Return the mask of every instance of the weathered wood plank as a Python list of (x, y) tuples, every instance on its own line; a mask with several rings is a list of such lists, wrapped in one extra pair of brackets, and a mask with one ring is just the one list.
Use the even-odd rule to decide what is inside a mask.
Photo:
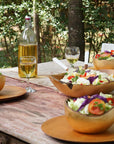
[[(53, 90), (53, 89), (41, 86), (35, 85), (36, 84), (31, 84), (31, 87), (35, 88), (37, 91), (34, 93), (27, 95), (25, 95), (25, 97), (7, 102), (4, 102), (0, 104), (0, 130), (4, 132), (20, 139), (26, 142), (33, 144), (50, 144), (54, 142), (54, 144), (58, 143), (57, 141), (47, 136), (42, 132), (41, 127), (42, 123), (47, 120), (53, 117), (59, 116), (64, 114), (64, 101), (66, 97), (60, 93)], [(12, 85), (26, 87), (26, 83), (19, 80), (6, 77), (6, 84), (8, 85)]]

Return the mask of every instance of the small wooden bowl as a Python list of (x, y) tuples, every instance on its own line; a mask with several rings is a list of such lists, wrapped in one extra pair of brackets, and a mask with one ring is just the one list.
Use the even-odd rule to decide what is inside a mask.
[(93, 58), (93, 62), (95, 69), (114, 69), (114, 59), (112, 60), (99, 60), (95, 58)]
[(5, 76), (1, 75), (0, 76), (0, 92), (2, 90), (5, 84)]
[(65, 102), (65, 115), (67, 119), (69, 124), (75, 131), (83, 133), (98, 133), (102, 132), (106, 130), (114, 124), (114, 107), (107, 112), (102, 115), (98, 116), (90, 116), (83, 114), (80, 113), (72, 110), (73, 109), (69, 108), (67, 103), (68, 99)]
[[(60, 91), (64, 94), (71, 97), (80, 97), (86, 95), (91, 95), (102, 92), (104, 93), (108, 93), (114, 90), (114, 81), (105, 83), (106, 84), (96, 85), (84, 85), (72, 84), (74, 85), (67, 83), (61, 82), (60, 79), (62, 79), (64, 75), (64, 73), (60, 73), (62, 74), (52, 75), (49, 76), (49, 77), (51, 81), (59, 91)], [(109, 74), (110, 73), (109, 69), (107, 73)], [(106, 71), (105, 69), (104, 72)], [(103, 70), (102, 71), (103, 73)]]

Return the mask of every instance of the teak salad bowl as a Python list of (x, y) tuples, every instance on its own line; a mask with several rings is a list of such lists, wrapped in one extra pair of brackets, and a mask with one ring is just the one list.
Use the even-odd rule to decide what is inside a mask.
[[(114, 81), (108, 82), (104, 84), (98, 85), (82, 85), (67, 83), (60, 81), (60, 79), (62, 79), (64, 75), (64, 73), (60, 73), (62, 74), (50, 75), (49, 77), (51, 81), (57, 89), (63, 93), (64, 94), (71, 97), (80, 97), (86, 95), (91, 95), (102, 92), (104, 93), (108, 93), (114, 90)], [(104, 70), (104, 72), (106, 71), (109, 75), (110, 73), (110, 71)], [(112, 71), (111, 72), (112, 74)]]

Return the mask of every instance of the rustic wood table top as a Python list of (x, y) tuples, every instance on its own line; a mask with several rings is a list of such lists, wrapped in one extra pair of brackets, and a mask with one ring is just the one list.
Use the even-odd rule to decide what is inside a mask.
[[(61, 73), (66, 71), (58, 65), (53, 62), (47, 62), (45, 63), (38, 64), (38, 77), (36, 78), (31, 78), (30, 81), (31, 87), (32, 87), (37, 90), (36, 91), (35, 93), (26, 94), (21, 97), (7, 101), (2, 101), (0, 104), (0, 131), (4, 133), (12, 136), (21, 140), (26, 143), (35, 144), (58, 144), (67, 143), (67, 142), (55, 139), (46, 135), (41, 129), (41, 125), (47, 120), (51, 118), (59, 116), (64, 115), (64, 102), (67, 97), (57, 90), (51, 82), (48, 77), (48, 75), (53, 74)], [(18, 69), (16, 66), (15, 68), (11, 68), (1, 69), (0, 70), (6, 77), (6, 84), (4, 85), (10, 86), (14, 86), (26, 88), (26, 79), (18, 77)], [(76, 62), (76, 66), (80, 66), (78, 65), (84, 66), (84, 63), (80, 61)], [(66, 60), (62, 60), (62, 62), (68, 66), (70, 66), (69, 65)]]

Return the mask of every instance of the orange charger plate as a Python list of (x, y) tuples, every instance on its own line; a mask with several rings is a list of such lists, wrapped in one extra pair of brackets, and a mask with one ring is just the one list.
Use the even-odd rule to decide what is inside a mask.
[(21, 96), (25, 94), (26, 93), (26, 89), (21, 87), (13, 86), (4, 86), (4, 87), (0, 92), (0, 101), (2, 101), (16, 98)]
[(114, 141), (114, 124), (106, 131), (102, 133), (96, 134), (87, 134), (79, 133), (73, 130), (68, 123), (65, 116), (61, 116), (53, 118), (49, 120), (48, 120), (42, 124), (41, 129), (42, 127), (43, 132), (47, 134), (47, 135), (52, 137), (55, 138), (62, 140), (68, 141), (71, 142), (110, 142)]

